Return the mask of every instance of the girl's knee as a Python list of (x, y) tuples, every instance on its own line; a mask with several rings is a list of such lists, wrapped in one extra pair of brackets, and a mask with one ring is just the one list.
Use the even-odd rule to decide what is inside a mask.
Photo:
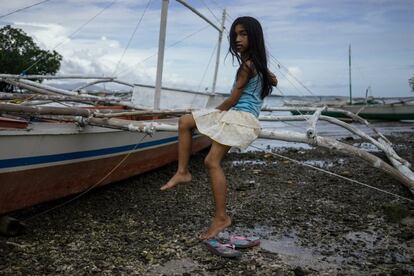
[(188, 115), (184, 115), (179, 118), (179, 122), (178, 127), (179, 125), (179, 130), (183, 130), (192, 129), (194, 127), (193, 124), (193, 120), (192, 115), (186, 114)]
[(220, 162), (217, 160), (216, 160), (209, 155), (207, 155), (204, 160), (204, 165), (209, 169), (211, 169), (220, 167)]

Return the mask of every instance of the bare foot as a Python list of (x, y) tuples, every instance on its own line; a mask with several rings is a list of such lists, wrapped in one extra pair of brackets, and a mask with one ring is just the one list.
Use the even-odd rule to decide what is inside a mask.
[(180, 173), (177, 172), (167, 183), (160, 188), (161, 191), (167, 190), (175, 187), (177, 184), (189, 182), (192, 180), (192, 177), (190, 173), (188, 172), (184, 174)]
[(206, 232), (202, 234), (201, 234), (200, 238), (203, 240), (206, 240), (214, 238), (216, 235), (231, 225), (231, 219), (227, 214), (224, 218), (220, 218), (214, 217), (212, 222), (210, 226)]

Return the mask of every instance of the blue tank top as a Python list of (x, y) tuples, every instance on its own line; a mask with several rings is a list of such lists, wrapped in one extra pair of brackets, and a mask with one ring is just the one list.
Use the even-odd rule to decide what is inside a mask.
[[(246, 85), (238, 102), (235, 106), (232, 107), (233, 110), (243, 111), (251, 113), (256, 117), (258, 117), (263, 104), (263, 100), (261, 97), (262, 87), (262, 83), (261, 78), (258, 73), (257, 75), (250, 79)], [(233, 86), (234, 87), (235, 83)]]

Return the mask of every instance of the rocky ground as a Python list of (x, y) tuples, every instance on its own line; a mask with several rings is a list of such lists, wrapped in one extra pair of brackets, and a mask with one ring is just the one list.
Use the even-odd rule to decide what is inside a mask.
[[(212, 197), (206, 172), (203, 166), (205, 152), (193, 157), (191, 167), (194, 181), (173, 191), (161, 193), (158, 188), (166, 182), (176, 169), (176, 164), (93, 191), (65, 206), (43, 215), (27, 220), (28, 228), (24, 234), (16, 237), (0, 237), (0, 274), (90, 274), (189, 275), (249, 275), (253, 274), (272, 275), (401, 275), (414, 274), (414, 203), (305, 167), (265, 152), (245, 153), (230, 153), (223, 163), (229, 182), (229, 209), (233, 218), (234, 225), (220, 236), (223, 240), (231, 234), (255, 235), (261, 237), (261, 246), (250, 250), (244, 250), (241, 258), (232, 260), (212, 255), (198, 239), (198, 234), (208, 226), (213, 210)], [(407, 189), (389, 176), (359, 160), (322, 149), (300, 150), (284, 149), (275, 153), (314, 165), (387, 191), (414, 200)], [(397, 152), (414, 164), (414, 137), (410, 134), (391, 137)], [(18, 219), (26, 219), (69, 199), (63, 199), (14, 214)], [(346, 141), (352, 144), (361, 144), (357, 141)]]

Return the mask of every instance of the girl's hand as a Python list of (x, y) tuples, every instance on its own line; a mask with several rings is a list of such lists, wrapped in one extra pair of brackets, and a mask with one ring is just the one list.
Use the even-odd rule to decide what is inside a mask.
[(271, 72), (269, 72), (269, 76), (272, 86), (275, 86), (276, 87), (278, 83), (278, 81), (275, 74)]

